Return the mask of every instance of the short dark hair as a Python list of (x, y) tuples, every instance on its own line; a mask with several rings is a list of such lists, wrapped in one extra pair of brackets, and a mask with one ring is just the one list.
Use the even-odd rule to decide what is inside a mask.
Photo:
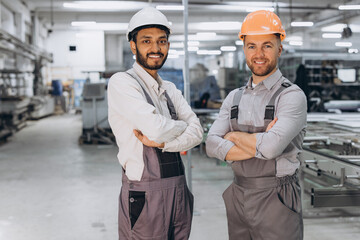
[(165, 31), (167, 39), (168, 39), (170, 34), (170, 30), (166, 27), (162, 25), (154, 24), (149, 24), (151, 25), (146, 25), (135, 28), (134, 30), (129, 33), (128, 40), (130, 41), (134, 41), (136, 44), (136, 40), (138, 32), (143, 29), (150, 28), (158, 28), (164, 31)]

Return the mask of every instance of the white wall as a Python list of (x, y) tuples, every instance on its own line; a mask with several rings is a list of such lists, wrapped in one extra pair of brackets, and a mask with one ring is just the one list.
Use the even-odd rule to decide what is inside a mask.
[[(90, 31), (86, 32), (72, 31), (54, 31), (46, 41), (46, 49), (53, 54), (53, 60), (52, 67), (54, 71), (53, 74), (53, 80), (55, 78), (64, 80), (75, 79), (85, 79), (87, 75), (84, 71), (105, 71), (105, 59), (104, 36), (104, 31)], [(69, 45), (76, 46), (76, 51), (74, 52), (69, 51)]]

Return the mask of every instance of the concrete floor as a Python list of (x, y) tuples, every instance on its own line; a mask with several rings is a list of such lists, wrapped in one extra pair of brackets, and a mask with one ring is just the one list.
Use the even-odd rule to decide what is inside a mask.
[[(77, 145), (82, 126), (80, 115), (66, 115), (49, 117), (38, 121), (29, 121), (28, 126), (16, 134), (6, 143), (0, 146), (0, 240), (77, 240), (81, 239), (92, 240), (117, 240), (117, 202), (121, 181), (121, 168), (116, 159), (117, 148), (113, 146)], [(199, 150), (195, 148), (192, 152), (192, 170), (193, 180), (192, 185), (195, 198), (195, 209), (191, 240), (227, 240), (227, 226), (224, 206), (221, 195), (225, 188), (231, 183), (232, 173), (229, 167), (200, 155)], [(320, 214), (313, 214), (311, 218), (305, 219), (305, 239), (314, 240), (347, 240), (360, 239), (360, 215), (345, 217), (315, 217)]]

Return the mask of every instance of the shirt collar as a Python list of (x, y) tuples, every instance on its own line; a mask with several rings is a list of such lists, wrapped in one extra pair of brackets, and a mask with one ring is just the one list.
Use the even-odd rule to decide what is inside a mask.
[[(273, 74), (268, 77), (258, 84), (259, 85), (263, 84), (268, 90), (270, 90), (282, 76), (282, 74), (278, 68)], [(251, 76), (247, 84), (247, 88), (251, 88), (252, 77)]]
[(162, 84), (162, 80), (163, 81), (159, 75), (157, 75), (157, 79), (155, 79), (140, 65), (135, 61), (133, 65), (133, 68), (135, 72), (144, 82), (148, 88), (151, 88), (157, 91), (159, 91), (160, 88)]

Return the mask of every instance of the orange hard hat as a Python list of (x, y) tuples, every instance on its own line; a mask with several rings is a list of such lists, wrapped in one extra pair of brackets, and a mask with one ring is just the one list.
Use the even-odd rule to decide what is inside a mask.
[(274, 13), (270, 11), (266, 10), (259, 10), (250, 13), (247, 15), (242, 24), (241, 30), (239, 34), (239, 38), (244, 41), (244, 36), (249, 35), (257, 35), (276, 34), (280, 34), (281, 41), (285, 40), (286, 35), (284, 27), (282, 25), (280, 18)]

